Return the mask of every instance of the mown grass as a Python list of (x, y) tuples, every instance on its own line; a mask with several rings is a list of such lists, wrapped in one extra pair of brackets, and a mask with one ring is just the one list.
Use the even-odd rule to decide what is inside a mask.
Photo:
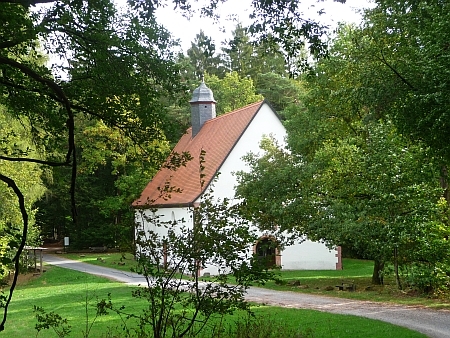
[[(6, 332), (8, 337), (28, 337), (37, 335), (34, 327), (37, 322), (33, 310), (34, 306), (42, 307), (48, 312), (52, 311), (67, 319), (72, 327), (72, 333), (69, 337), (82, 337), (82, 331), (87, 332), (86, 325), (86, 308), (89, 314), (88, 323), (92, 322), (96, 313), (95, 306), (97, 299), (107, 298), (109, 293), (114, 294), (115, 301), (137, 311), (143, 304), (130, 297), (132, 288), (106, 279), (75, 271), (54, 267), (46, 267), (47, 271), (41, 276), (23, 285), (18, 286), (13, 296), (13, 300), (9, 311)], [(115, 326), (118, 321), (111, 316), (102, 316), (97, 319), (97, 323), (92, 328), (90, 337), (100, 337), (105, 333), (108, 326)], [(56, 337), (56, 334), (51, 331), (44, 331), (37, 337)]]
[(133, 255), (129, 253), (124, 253), (114, 252), (112, 253), (71, 253), (63, 254), (65, 258), (81, 261), (87, 263), (106, 267), (113, 268), (124, 271), (129, 271), (137, 266), (137, 263)]
[[(371, 280), (373, 268), (373, 261), (367, 260), (349, 259), (343, 258), (343, 270), (284, 270), (276, 271), (282, 284), (270, 281), (260, 287), (283, 291), (290, 291), (324, 295), (352, 299), (394, 303), (408, 305), (420, 305), (438, 309), (450, 309), (450, 299), (448, 294), (432, 295), (434, 296), (417, 294), (414, 290), (398, 290), (393, 279), (394, 278), (385, 277), (385, 284), (382, 286), (372, 285)], [(72, 253), (70, 254), (65, 254), (65, 257), (81, 261), (92, 264), (114, 268), (127, 271), (137, 266), (132, 254), (111, 253), (79, 254)], [(356, 292), (340, 291), (335, 287), (344, 281), (352, 281), (356, 286)]]
[[(53, 311), (62, 317), (67, 318), (71, 327), (71, 333), (69, 337), (81, 337), (95, 317), (95, 305), (98, 299), (106, 298), (111, 292), (113, 303), (119, 306), (124, 305), (128, 312), (139, 313), (147, 304), (143, 301), (131, 297), (131, 292), (133, 288), (120, 283), (112, 282), (106, 279), (56, 267), (47, 267), (47, 271), (41, 276), (18, 286), (13, 298), (4, 335), (8, 337), (35, 337), (36, 333), (34, 327), (37, 322), (33, 312), (33, 305), (42, 307), (48, 312)], [(258, 330), (273, 334), (269, 338), (288, 337), (324, 337), (425, 337), (421, 334), (383, 322), (352, 316), (331, 314), (309, 310), (305, 310), (260, 306), (253, 307), (257, 319), (250, 331), (256, 335)], [(97, 318), (92, 328), (89, 337), (106, 337), (108, 332), (115, 332), (117, 338), (121, 328), (122, 321), (115, 313)], [(220, 337), (226, 338), (235, 336), (226, 334), (235, 330), (237, 321), (245, 322), (246, 316), (242, 313), (237, 313), (222, 319), (227, 328)], [(44, 330), (36, 337), (58, 337), (52, 330)], [(202, 338), (212, 338), (212, 331), (207, 331), (202, 334)], [(132, 326), (137, 323), (127, 322)]]
[[(385, 277), (385, 281), (383, 286), (373, 285), (371, 281), (373, 266), (373, 262), (367, 260), (347, 259), (343, 259), (343, 270), (312, 271), (308, 270), (286, 271), (281, 270), (279, 273), (279, 279), (281, 282), (270, 281), (261, 287), (277, 290), (300, 292), (352, 299), (394, 303), (408, 305), (420, 305), (438, 309), (450, 308), (450, 303), (449, 294), (431, 295), (419, 294), (414, 290), (398, 290), (393, 277)], [(351, 282), (355, 284), (356, 288), (356, 292), (346, 291), (339, 291), (336, 286), (343, 282)]]

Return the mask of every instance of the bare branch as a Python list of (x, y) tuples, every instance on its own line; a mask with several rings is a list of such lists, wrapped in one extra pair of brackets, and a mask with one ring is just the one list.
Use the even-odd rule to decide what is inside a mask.
[[(59, 103), (63, 103), (61, 99), (57, 96), (53, 94), (44, 91), (38, 88), (28, 88), (22, 85), (16, 84), (10, 81), (5, 80), (0, 77), (0, 84), (4, 84), (6, 86), (30, 92), (38, 93), (45, 96), (49, 97)], [(71, 104), (72, 109), (98, 118), (105, 121), (105, 116), (104, 116), (81, 105)], [(119, 124), (114, 122), (115, 121), (108, 120), (108, 123), (112, 126), (117, 128), (123, 131), (125, 135), (131, 139), (142, 151), (146, 152), (144, 148), (138, 140), (130, 133), (125, 133)], [(51, 166), (57, 166), (58, 164), (54, 162), (42, 163), (47, 164)], [(71, 162), (64, 161), (59, 165), (66, 165)], [(14, 159), (2, 158), (6, 160), (10, 160), (14, 161)]]
[(8, 65), (19, 70), (26, 75), (35, 80), (43, 84), (49, 88), (56, 93), (56, 95), (62, 99), (69, 115), (71, 111), (70, 107), (70, 103), (64, 92), (61, 87), (52, 80), (53, 79), (46, 78), (37, 73), (32, 69), (27, 66), (12, 59), (0, 55), (0, 63)]
[(0, 154), (0, 160), (2, 160), (14, 162), (28, 162), (41, 164), (50, 166), (54, 167), (71, 165), (70, 164), (70, 162), (55, 162), (42, 160), (30, 158), (21, 158), (11, 157), (1, 156)]
[(49, 78), (46, 78), (37, 73), (29, 67), (16, 61), (0, 55), (0, 62), (19, 70), (26, 75), (47, 87), (54, 92), (57, 97), (68, 113), (67, 126), (69, 135), (68, 138), (68, 150), (66, 156), (66, 163), (69, 163), (72, 158), (72, 173), (70, 190), (72, 207), (72, 214), (74, 223), (76, 223), (76, 216), (75, 191), (76, 171), (75, 144), (75, 129), (74, 116), (70, 102), (63, 90), (56, 82)]
[[(17, 40), (15, 41), (8, 41), (0, 42), (0, 49), (10, 48), (18, 45), (28, 40)], [(1, 0), (0, 0), (1, 3), (3, 1)]]
[(383, 51), (381, 49), (380, 54), (381, 52), (381, 57), (376, 56), (379, 61), (380, 61), (390, 69), (399, 79), (411, 89), (414, 91), (417, 91), (417, 89), (405, 78), (390, 64), (388, 62), (385, 58), (384, 55)]
[(0, 84), (2, 84), (8, 87), (9, 87), (22, 90), (24, 91), (37, 93), (42, 94), (44, 94), (43, 91), (37, 88), (28, 88), (22, 85), (16, 84), (12, 82), (1, 77), (0, 78)]
[(18, 198), (19, 206), (22, 216), (23, 224), (22, 237), (16, 254), (13, 259), (15, 272), (13, 279), (6, 302), (4, 306), (4, 313), (3, 318), (0, 324), (0, 331), (4, 331), (7, 315), (8, 307), (11, 301), (14, 290), (16, 285), (19, 272), (19, 266), (20, 256), (25, 246), (28, 228), (28, 215), (26, 210), (24, 197), (22, 193), (16, 184), (14, 180), (4, 175), (0, 174), (0, 180), (6, 183), (14, 192)]

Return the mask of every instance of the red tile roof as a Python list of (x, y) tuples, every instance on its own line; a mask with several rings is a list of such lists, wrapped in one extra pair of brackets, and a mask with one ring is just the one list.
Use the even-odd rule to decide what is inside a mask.
[[(174, 153), (181, 154), (188, 151), (193, 159), (176, 170), (162, 168), (147, 185), (138, 199), (133, 202), (132, 206), (138, 208), (145, 208), (151, 206), (160, 207), (191, 206), (208, 185), (246, 129), (264, 102), (261, 101), (220, 116), (206, 122), (196, 136), (192, 138), (192, 128), (189, 128), (179, 141), (173, 150)], [(182, 191), (170, 193), (170, 198), (163, 198), (160, 190), (170, 181), (169, 186)], [(200, 156), (202, 149), (205, 153), (204, 158), (204, 184), (202, 189), (200, 182)]]

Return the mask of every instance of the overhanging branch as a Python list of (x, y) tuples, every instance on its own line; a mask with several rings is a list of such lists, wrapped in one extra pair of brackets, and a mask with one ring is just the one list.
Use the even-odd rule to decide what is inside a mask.
[[(0, 42), (0, 49), (10, 48), (18, 45), (28, 40), (21, 40), (13, 41), (9, 40), (9, 41)], [(2, 1), (0, 0), (0, 1), (1, 3)]]
[(57, 1), (55, 0), (0, 0), (0, 3), (4, 3), (19, 4), (25, 7), (34, 6), (38, 4), (51, 3)]
[(68, 135), (68, 151), (67, 151), (65, 163), (70, 163), (72, 158), (72, 172), (70, 192), (71, 200), (72, 215), (74, 223), (76, 223), (77, 213), (76, 214), (75, 193), (76, 170), (75, 145), (75, 129), (74, 116), (71, 104), (63, 89), (54, 81), (52, 79), (44, 77), (29, 67), (12, 59), (0, 55), (0, 64), (4, 64), (20, 71), (27, 76), (49, 88), (55, 95), (66, 110), (68, 116), (67, 121)]
[(7, 313), (9, 305), (11, 301), (14, 290), (17, 283), (17, 279), (19, 274), (19, 264), (20, 256), (25, 246), (26, 242), (27, 233), (28, 227), (28, 215), (26, 210), (24, 197), (22, 193), (16, 184), (14, 180), (4, 175), (0, 174), (0, 180), (6, 183), (8, 187), (12, 189), (18, 198), (19, 206), (22, 216), (23, 224), (22, 237), (16, 254), (13, 259), (15, 272), (14, 274), (13, 281), (11, 285), (4, 309), (4, 313), (3, 318), (0, 324), (0, 331), (4, 330), (7, 317)]
[(3, 156), (0, 155), (0, 160), (2, 160), (14, 162), (29, 162), (34, 163), (51, 166), (54, 167), (62, 166), (66, 166), (70, 164), (70, 162), (55, 162), (42, 160), (30, 158), (19, 158)]

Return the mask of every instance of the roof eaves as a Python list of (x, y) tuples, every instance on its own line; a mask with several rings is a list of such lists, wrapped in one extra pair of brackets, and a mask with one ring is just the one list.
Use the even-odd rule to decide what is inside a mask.
[(185, 203), (180, 203), (160, 204), (145, 204), (134, 206), (132, 207), (135, 209), (151, 209), (174, 208), (190, 207), (194, 207), (196, 203), (192, 202), (187, 202)]

